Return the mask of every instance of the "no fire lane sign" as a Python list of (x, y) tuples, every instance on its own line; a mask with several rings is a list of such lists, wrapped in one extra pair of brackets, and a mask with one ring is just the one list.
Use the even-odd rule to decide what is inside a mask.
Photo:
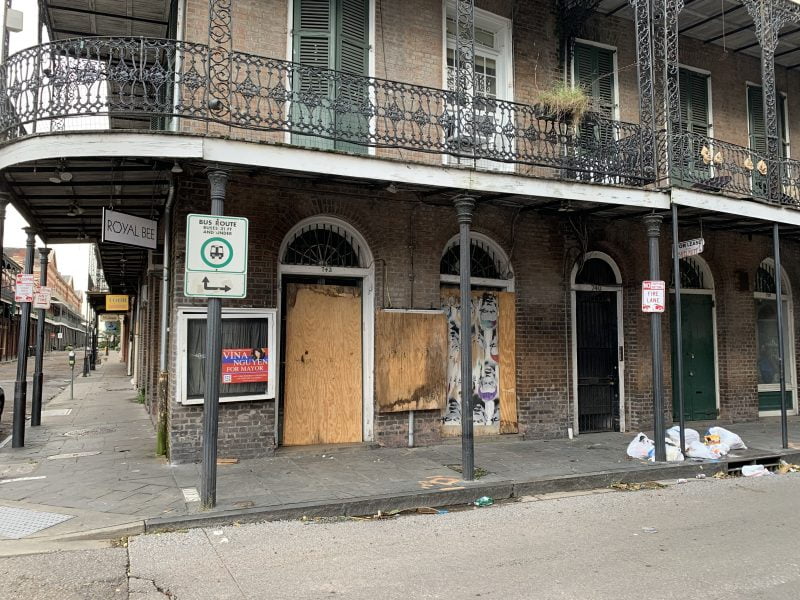
[(187, 218), (187, 234), (184, 294), (188, 297), (209, 297), (242, 298), (246, 296), (248, 232), (248, 218), (191, 214)]

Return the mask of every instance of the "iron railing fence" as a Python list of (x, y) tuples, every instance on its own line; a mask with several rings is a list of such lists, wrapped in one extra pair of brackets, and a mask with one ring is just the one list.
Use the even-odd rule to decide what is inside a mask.
[[(610, 184), (642, 185), (653, 181), (652, 157), (643, 151), (646, 134), (638, 125), (616, 121), (592, 113), (576, 124), (566, 115), (552, 115), (546, 108), (480, 96), (460, 97), (452, 91), (344, 73), (238, 52), (230, 54), (231, 79), (226, 103), (211, 93), (208, 46), (180, 41), (144, 38), (80, 38), (53, 42), (19, 51), (8, 59), (0, 79), (7, 101), (0, 105), (0, 133), (5, 141), (35, 132), (68, 129), (140, 129), (202, 132), (259, 141), (274, 141), (356, 152), (374, 148), (444, 155), (477, 167), (501, 168), (503, 163), (536, 167), (525, 171), (537, 175)], [(467, 109), (470, 118), (459, 118)]]

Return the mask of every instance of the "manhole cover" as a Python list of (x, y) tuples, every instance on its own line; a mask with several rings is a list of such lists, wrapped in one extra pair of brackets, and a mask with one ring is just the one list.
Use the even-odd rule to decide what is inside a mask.
[(0, 507), (0, 536), (11, 539), (19, 539), (71, 519), (74, 515), (67, 515), (54, 513), (40, 512), (25, 509), (6, 507)]
[(116, 431), (116, 427), (104, 426), (93, 428), (77, 429), (65, 433), (62, 435), (69, 437), (80, 437), (89, 435), (98, 434), (110, 433)]

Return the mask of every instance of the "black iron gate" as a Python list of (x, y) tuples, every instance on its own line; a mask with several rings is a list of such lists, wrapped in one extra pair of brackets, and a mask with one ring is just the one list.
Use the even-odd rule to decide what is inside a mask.
[(581, 433), (619, 430), (619, 381), (618, 330), (616, 292), (610, 291), (586, 292), (578, 291), (576, 295), (576, 321), (578, 388), (578, 426)]

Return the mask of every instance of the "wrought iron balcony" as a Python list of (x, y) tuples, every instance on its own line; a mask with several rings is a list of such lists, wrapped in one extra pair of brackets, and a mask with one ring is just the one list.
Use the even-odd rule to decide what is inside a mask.
[(577, 125), (549, 113), (546, 108), (478, 96), (465, 98), (446, 90), (348, 74), (242, 53), (228, 55), (231, 77), (226, 103), (210, 92), (209, 47), (173, 40), (133, 38), (85, 38), (59, 41), (23, 50), (8, 59), (1, 79), (5, 101), (0, 104), (0, 134), (6, 141), (36, 132), (59, 130), (148, 129), (225, 136), (255, 141), (282, 142), (354, 152), (373, 152), (393, 156), (391, 150), (403, 150), (402, 159), (432, 161), (425, 155), (449, 156), (449, 162), (485, 168), (505, 168), (542, 176), (610, 184), (645, 185), (654, 179), (651, 153), (644, 151), (648, 134), (637, 125), (619, 122), (591, 114)]
[[(672, 185), (704, 191), (719, 192), (732, 196), (770, 202), (767, 178), (769, 160), (765, 154), (737, 145), (694, 133), (684, 132), (672, 136), (670, 148), (671, 165), (670, 172)], [(786, 159), (781, 161), (782, 191), (780, 204), (790, 206), (800, 206), (800, 161)]]

